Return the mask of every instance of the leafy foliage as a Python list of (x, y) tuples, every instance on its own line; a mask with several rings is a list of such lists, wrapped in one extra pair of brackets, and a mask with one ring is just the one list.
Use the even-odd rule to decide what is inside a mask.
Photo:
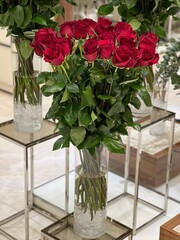
[[(53, 96), (52, 104), (46, 116), (49, 119), (53, 119), (56, 123), (57, 128), (59, 131), (61, 136), (54, 145), (54, 149), (57, 149), (61, 147), (68, 147), (70, 142), (71, 142), (80, 149), (86, 148), (92, 151), (102, 142), (107, 146), (110, 151), (122, 153), (124, 152), (123, 145), (120, 135), (127, 134), (126, 128), (128, 125), (136, 127), (136, 125), (133, 121), (132, 115), (129, 104), (135, 105), (134, 99), (138, 99), (136, 94), (140, 94), (148, 106), (149, 104), (149, 96), (145, 87), (142, 86), (143, 78), (143, 68), (131, 69), (119, 69), (115, 72), (115, 68), (111, 67), (109, 62), (104, 60), (104, 68), (102, 68), (102, 61), (96, 62), (94, 68), (91, 64), (87, 65), (86, 61), (79, 55), (71, 55), (68, 60), (68, 75), (71, 80), (70, 82), (63, 70), (67, 67), (65, 61), (63, 64), (63, 68), (59, 67), (59, 72), (42, 72), (38, 78), (38, 83), (43, 85), (41, 89), (43, 94), (46, 96)], [(109, 68), (108, 72), (103, 70)]]
[[(59, 0), (44, 0), (46, 1), (38, 0), (33, 0), (35, 1), (27, 0), (16, 1), (6, 0), (0, 0), (0, 26), (4, 27), (8, 27), (8, 35), (13, 34), (17, 35), (21, 38), (28, 38), (28, 36), (24, 33), (26, 32), (46, 27), (56, 27), (57, 23), (52, 20), (52, 18), (59, 14), (62, 15), (64, 14), (64, 7), (59, 4)], [(75, 5), (76, 4), (74, 0), (67, 0), (70, 4)]]
[(176, 39), (172, 39), (168, 45), (165, 53), (163, 56), (163, 60), (158, 64), (157, 65), (157, 69), (156, 78), (167, 79), (171, 78), (171, 82), (174, 86), (174, 89), (180, 89), (180, 74), (178, 73), (180, 68), (180, 39), (174, 40)]

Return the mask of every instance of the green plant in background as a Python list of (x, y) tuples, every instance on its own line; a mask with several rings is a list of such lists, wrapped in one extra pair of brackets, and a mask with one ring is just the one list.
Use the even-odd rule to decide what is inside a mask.
[[(30, 45), (33, 39), (36, 30), (46, 27), (50, 27), (55, 28), (59, 24), (52, 19), (57, 15), (61, 15), (64, 16), (64, 9), (61, 5), (59, 0), (14, 0), (16, 1), (8, 0), (0, 0), (0, 27), (7, 27), (7, 36), (11, 35), (15, 36), (13, 40), (17, 51), (18, 59), (18, 66), (16, 74), (15, 80), (18, 84), (14, 90), (15, 92), (15, 100), (24, 103), (25, 95), (25, 90), (30, 104), (36, 104), (36, 90), (34, 85), (31, 80), (35, 79), (33, 62), (34, 54), (33, 50)], [(76, 4), (74, 0), (67, 0), (70, 4), (75, 5)], [(31, 94), (32, 90), (34, 95), (33, 97)]]
[(179, 74), (180, 66), (180, 39), (174, 40), (176, 39), (172, 39), (167, 45), (166, 51), (165, 52), (163, 56), (163, 58), (161, 62), (157, 64), (157, 67), (156, 78), (164, 79), (167, 79), (167, 81), (170, 77), (170, 80), (175, 90), (180, 88), (180, 72)]

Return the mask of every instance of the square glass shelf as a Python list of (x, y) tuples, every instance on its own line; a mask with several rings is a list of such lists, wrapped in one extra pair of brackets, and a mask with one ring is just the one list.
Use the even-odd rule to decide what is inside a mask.
[[(82, 240), (85, 238), (82, 238), (75, 234), (73, 230), (73, 223), (74, 219), (73, 217), (73, 213), (72, 213), (54, 223), (42, 230), (41, 230), (43, 238), (43, 240)], [(131, 229), (120, 223), (108, 217), (107, 218), (107, 224), (106, 233), (102, 236), (98, 238), (95, 239), (98, 240), (122, 240), (128, 237), (129, 237), (130, 240), (132, 237), (132, 229)]]
[(14, 122), (13, 120), (8, 121), (1, 124), (0, 125), (0, 135), (4, 136), (4, 137), (9, 139), (17, 143), (18, 144), (22, 145), (25, 147), (30, 147), (36, 144), (50, 139), (54, 137), (58, 136), (59, 133), (54, 131), (55, 129), (55, 124), (52, 122), (44, 119), (42, 123), (42, 125), (41, 129), (33, 133), (29, 133), (19, 132), (15, 129)]
[(149, 114), (150, 115), (147, 115), (139, 119), (135, 120), (135, 122), (141, 125), (141, 129), (147, 128), (148, 127), (159, 122), (168, 120), (169, 119), (175, 118), (175, 113), (165, 110), (155, 107), (153, 107)]

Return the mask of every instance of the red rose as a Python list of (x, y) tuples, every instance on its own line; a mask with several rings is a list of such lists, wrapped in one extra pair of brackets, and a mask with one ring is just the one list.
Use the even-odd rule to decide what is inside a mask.
[(94, 35), (94, 31), (93, 30), (96, 24), (96, 22), (90, 19), (86, 19), (88, 18), (81, 20), (79, 20), (75, 21), (74, 26), (74, 35), (75, 39), (83, 39), (87, 37), (87, 35), (91, 35), (90, 36)]
[(117, 36), (117, 42), (121, 45), (128, 45), (130, 48), (130, 46), (135, 47), (136, 45), (135, 41), (137, 38), (137, 37), (134, 31), (126, 31), (119, 33)]
[(116, 34), (117, 35), (118, 35), (124, 32), (134, 32), (130, 24), (126, 22), (119, 22), (114, 25), (114, 30)]
[(145, 49), (150, 47), (155, 48), (156, 46), (157, 41), (159, 40), (155, 34), (150, 32), (146, 33), (145, 33), (140, 36), (139, 43), (139, 48), (142, 49), (140, 48), (145, 48)]
[(60, 25), (60, 33), (62, 37), (67, 37), (72, 38), (74, 35), (74, 21), (68, 21), (70, 22), (66, 22)]
[(103, 39), (105, 40), (99, 40), (98, 43), (99, 53), (99, 57), (102, 59), (107, 59), (111, 58), (114, 48), (114, 42), (112, 40), (108, 39)]
[(71, 54), (72, 52), (72, 40), (68, 38), (65, 38), (61, 37), (57, 39), (56, 42), (58, 44), (59, 44), (62, 50), (62, 52), (64, 56), (67, 55)]
[(124, 33), (118, 35), (117, 37), (117, 41), (119, 44), (119, 45), (123, 46), (127, 46), (129, 48), (135, 48), (136, 46), (136, 41), (135, 43), (136, 35), (132, 34), (128, 32), (124, 32)]
[(113, 31), (106, 31), (102, 33), (103, 34), (98, 35), (98, 39), (102, 39), (100, 40), (104, 39), (107, 39), (112, 40), (115, 44), (115, 35)]
[(92, 62), (92, 61), (96, 60), (98, 53), (98, 40), (96, 39), (90, 39), (86, 40), (86, 41), (83, 46), (84, 54), (84, 56), (87, 60)]
[(45, 61), (50, 63), (55, 66), (57, 66), (61, 65), (65, 58), (65, 55), (62, 53), (62, 49), (60, 45), (58, 44), (52, 44), (51, 46), (44, 51), (44, 59)]
[(46, 62), (50, 62), (52, 65), (57, 66), (61, 65), (67, 55), (71, 54), (72, 48), (72, 41), (69, 39), (64, 38), (60, 38), (55, 42), (57, 43), (51, 44), (51, 46), (44, 51), (44, 59)]
[(34, 49), (34, 50), (37, 55), (42, 57), (43, 55), (44, 50), (48, 48), (52, 43), (56, 41), (57, 37), (56, 33), (53, 29), (49, 28), (43, 28), (45, 29), (41, 29), (36, 32), (35, 35), (34, 39), (31, 45)]
[(152, 47), (149, 47), (145, 49), (140, 49), (141, 54), (142, 52), (142, 57), (138, 65), (141, 66), (150, 66), (157, 63), (159, 59), (159, 56)]
[(99, 16), (98, 21), (95, 27), (95, 32), (99, 35), (103, 34), (105, 31), (113, 31), (114, 27), (112, 25), (112, 21), (106, 18), (100, 17)]
[(121, 46), (115, 49), (114, 55), (112, 60), (114, 65), (120, 68), (127, 67), (125, 68), (129, 68), (136, 67), (137, 63), (138, 63), (142, 56), (141, 52), (138, 49), (134, 48), (129, 49), (127, 46)]

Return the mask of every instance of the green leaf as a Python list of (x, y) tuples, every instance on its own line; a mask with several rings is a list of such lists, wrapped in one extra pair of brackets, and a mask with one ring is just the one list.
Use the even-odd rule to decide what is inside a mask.
[(62, 144), (63, 146), (64, 141), (64, 137), (60, 137), (62, 138), (57, 139), (53, 145), (53, 150), (57, 150), (57, 149), (61, 148)]
[(137, 109), (140, 109), (141, 103), (138, 97), (134, 96), (131, 100), (131, 104)]
[(51, 74), (50, 72), (41, 72), (38, 76), (36, 80), (36, 83), (39, 84), (45, 83), (48, 79)]
[(48, 86), (44, 85), (41, 87), (41, 91), (43, 95), (47, 97), (51, 95), (52, 95), (52, 93), (46, 92), (46, 90)]
[(109, 128), (108, 127), (104, 125), (100, 125), (98, 129), (99, 132), (105, 136), (108, 134), (109, 134)]
[(16, 23), (19, 28), (22, 24), (24, 20), (24, 11), (22, 6), (18, 5), (14, 7), (13, 16), (14, 20)]
[(72, 126), (76, 121), (78, 117), (78, 109), (79, 109), (77, 105), (78, 104), (73, 103), (71, 104), (69, 104), (66, 108), (64, 113), (64, 117), (65, 121), (69, 124), (68, 125)]
[(32, 16), (32, 12), (30, 8), (31, 7), (26, 6), (28, 7), (24, 7), (24, 20), (22, 24), (24, 28), (25, 27), (29, 25), (28, 24), (31, 22)]
[(141, 22), (134, 18), (135, 19), (132, 19), (129, 23), (134, 30), (136, 30), (140, 28), (141, 24)]
[(128, 9), (130, 9), (136, 5), (137, 1), (138, 0), (125, 0), (126, 5)]
[(41, 15), (36, 15), (33, 19), (32, 17), (32, 22), (42, 25), (47, 26), (47, 22), (46, 18)]
[(180, 7), (173, 7), (169, 9), (168, 12), (169, 15), (174, 15), (180, 11)]
[(109, 100), (111, 97), (112, 96), (106, 95), (98, 95), (97, 97), (102, 100)]
[(93, 122), (97, 119), (97, 116), (96, 115), (92, 110), (91, 114), (91, 118)]
[(86, 106), (95, 106), (95, 102), (93, 93), (92, 88), (88, 88), (84, 91), (83, 91), (81, 104), (81, 108), (85, 107)]
[(56, 142), (55, 142), (53, 146), (53, 150), (58, 150), (60, 148), (69, 147), (70, 140), (68, 136), (64, 137), (59, 138)]
[(127, 5), (122, 4), (124, 5), (120, 5), (118, 8), (118, 11), (119, 15), (125, 18), (126, 19), (130, 19), (131, 16), (132, 18), (132, 14), (131, 14), (126, 6)]
[(121, 101), (117, 101), (119, 102), (116, 102), (108, 112), (108, 116), (111, 116), (116, 115), (120, 112), (124, 112), (125, 110), (123, 103)]
[(132, 113), (129, 107), (126, 107), (126, 108), (123, 114), (122, 113), (122, 118), (127, 124), (128, 122), (128, 124), (133, 122), (132, 115)]
[(79, 88), (76, 84), (72, 83), (71, 84), (67, 84), (67, 88), (69, 92), (74, 93), (79, 93)]
[(66, 102), (69, 98), (69, 91), (67, 89), (66, 87), (62, 97), (61, 102), (62, 104), (62, 102)]
[(20, 50), (21, 54), (26, 61), (30, 56), (31, 55), (33, 50), (31, 46), (30, 45), (30, 41), (28, 40), (21, 40), (20, 45)]
[(28, 2), (28, 0), (22, 0), (21, 2), (22, 6), (25, 6)]
[(62, 91), (62, 90), (65, 86), (65, 84), (63, 83), (55, 83), (55, 84), (51, 86), (47, 86), (45, 92), (48, 93), (54, 93)]
[(99, 135), (98, 134), (94, 134), (89, 136), (88, 136), (84, 142), (85, 149), (86, 148), (93, 148), (97, 146), (101, 141), (101, 139)]
[(100, 6), (98, 10), (98, 14), (104, 16), (112, 13), (114, 9), (113, 6), (111, 6), (107, 4)]
[(94, 67), (89, 70), (91, 74), (91, 81), (94, 82), (94, 80), (96, 84), (96, 82), (100, 82), (105, 78), (104, 69), (100, 66), (96, 67)]
[(124, 147), (120, 140), (120, 139), (115, 140), (115, 139), (107, 137), (105, 137), (103, 141), (104, 145), (107, 147), (110, 152), (118, 153), (122, 153), (124, 154), (125, 150), (124, 152)]
[(147, 90), (146, 89), (142, 89), (138, 94), (143, 101), (147, 107), (148, 107), (152, 106), (151, 99), (151, 98)]
[(166, 36), (166, 32), (164, 28), (159, 25), (155, 26), (155, 33), (158, 37), (163, 38), (167, 37)]
[(77, 146), (84, 141), (85, 136), (86, 134), (86, 130), (85, 128), (80, 126), (81, 127), (75, 127), (70, 130), (70, 136), (72, 140), (72, 141), (75, 145), (76, 146)]
[(91, 120), (91, 115), (89, 107), (85, 107), (87, 108), (84, 108), (79, 112), (78, 117), (79, 122), (79, 126), (83, 126), (86, 127), (91, 123), (92, 119)]

